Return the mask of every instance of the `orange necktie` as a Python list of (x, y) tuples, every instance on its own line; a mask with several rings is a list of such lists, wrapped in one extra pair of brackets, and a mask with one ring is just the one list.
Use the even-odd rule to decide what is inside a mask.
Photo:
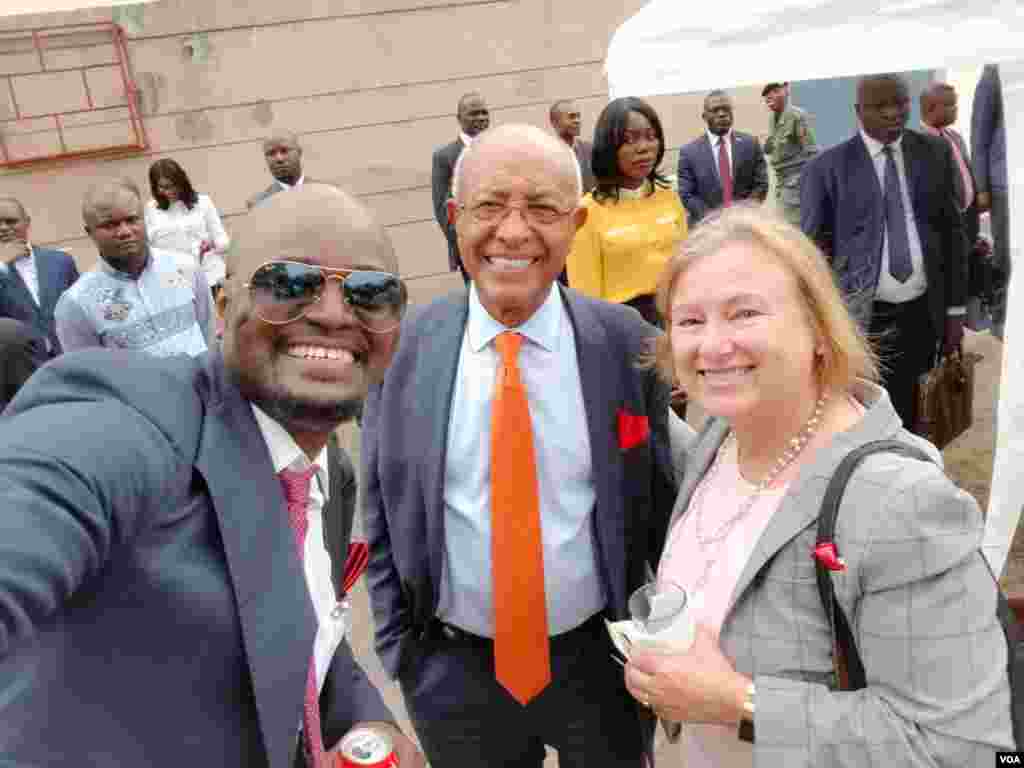
[(497, 680), (524, 706), (551, 682), (550, 657), (544, 585), (544, 572), (537, 474), (527, 394), (520, 377), (517, 358), (523, 338), (515, 332), (504, 332), (494, 340), (501, 359), (497, 374), (492, 408), (491, 461), (492, 564), (495, 613), (495, 663)]

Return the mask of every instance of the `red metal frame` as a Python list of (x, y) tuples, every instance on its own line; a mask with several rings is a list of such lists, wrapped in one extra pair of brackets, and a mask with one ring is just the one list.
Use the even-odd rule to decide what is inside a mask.
[[(144, 151), (150, 147), (138, 104), (138, 88), (132, 79), (127, 66), (127, 50), (124, 31), (119, 25), (111, 22), (100, 23), (68, 25), (10, 33), (0, 33), (0, 41), (31, 40), (39, 59), (39, 71), (23, 73), (0, 73), (0, 79), (5, 79), (15, 114), (13, 119), (0, 120), (0, 169), (10, 169), (43, 163), (84, 158), (90, 158)], [(88, 107), (40, 115), (25, 116), (17, 102), (13, 78), (27, 75), (71, 71), (80, 70)], [(128, 109), (133, 141), (85, 150), (69, 151), (65, 138), (65, 126), (63, 120), (66, 116), (117, 109)], [(98, 64), (61, 68), (47, 68), (44, 53), (47, 39), (89, 33), (109, 33), (115, 61)], [(4, 137), (3, 127), (27, 119), (37, 120), (51, 118), (60, 142), (61, 152), (13, 159)], [(124, 87), (125, 103), (110, 107), (96, 107), (88, 82), (86, 70), (116, 67)]]

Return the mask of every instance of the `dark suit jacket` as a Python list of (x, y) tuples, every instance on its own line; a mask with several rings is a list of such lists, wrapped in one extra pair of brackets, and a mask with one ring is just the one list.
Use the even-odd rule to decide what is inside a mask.
[(46, 362), (48, 356), (46, 339), (29, 325), (11, 318), (0, 318), (0, 413), (4, 410), (7, 404), (30, 377), (35, 370)]
[[(870, 319), (871, 304), (879, 280), (884, 229), (884, 208), (883, 193), (865, 143), (859, 134), (821, 154), (805, 166), (801, 189), (801, 227), (819, 246), (828, 258), (855, 315), (865, 322)], [(943, 333), (947, 308), (966, 304), (968, 277), (967, 247), (962, 220), (954, 200), (954, 173), (959, 173), (951, 150), (945, 140), (906, 130), (902, 142), (906, 173), (929, 286), (927, 293), (934, 329), (940, 339)]]
[[(0, 550), (0, 762), (6, 765), (231, 766), (284, 768), (293, 764), (316, 622), (277, 476), (250, 406), (231, 382), (219, 354), (160, 359), (133, 352), (86, 350), (65, 355), (40, 369), (9, 406), (0, 435), (0, 505), (4, 509)], [(358, 720), (394, 720), (343, 642), (333, 659), (321, 697), (324, 740), (330, 746)], [(330, 470), (331, 492), (324, 524), (332, 558), (345, 558), (354, 497), (352, 468), (335, 445)]]
[(432, 196), (435, 219), (447, 239), (449, 250), (449, 268), (453, 271), (457, 270), (462, 262), (459, 254), (455, 227), (448, 223), (446, 202), (451, 195), (451, 186), (455, 165), (464, 147), (460, 138), (435, 150), (432, 157)]
[(596, 178), (592, 169), (592, 157), (593, 147), (592, 143), (578, 138), (573, 147), (573, 149), (580, 167), (582, 180), (582, 190), (584, 195), (592, 191), (596, 185)]
[[(678, 188), (683, 203), (690, 215), (691, 224), (698, 222), (709, 211), (721, 206), (723, 202), (723, 192), (719, 176), (716, 155), (706, 133), (681, 148), (678, 163)], [(769, 184), (767, 166), (762, 148), (756, 136), (733, 130), (732, 137), (733, 200), (753, 199), (763, 201), (767, 196)]]
[[(371, 554), (368, 575), (376, 632), (376, 647), (386, 671), (395, 678), (414, 661), (437, 609), (444, 554), (444, 475), (448, 425), (458, 360), (468, 312), (467, 293), (459, 292), (432, 302), (408, 319), (394, 360), (383, 384), (371, 392), (365, 406), (363, 426), (364, 517)], [(675, 489), (667, 429), (669, 390), (651, 371), (638, 371), (634, 364), (645, 342), (656, 332), (634, 309), (593, 299), (560, 287), (575, 332), (583, 398), (587, 415), (597, 499), (591, 519), (600, 560), (597, 564), (608, 594), (607, 616), (617, 620), (628, 617), (627, 597), (646, 580), (646, 564), (658, 562)], [(620, 449), (618, 418), (621, 408), (649, 420), (650, 436), (627, 450)]]
[(39, 305), (35, 302), (28, 288), (13, 265), (0, 270), (0, 317), (8, 317), (24, 322), (39, 331), (49, 342), (51, 357), (61, 353), (61, 346), (57, 336), (54, 318), (54, 309), (59, 298), (80, 277), (72, 257), (63, 251), (34, 247), (33, 251), (39, 286)]

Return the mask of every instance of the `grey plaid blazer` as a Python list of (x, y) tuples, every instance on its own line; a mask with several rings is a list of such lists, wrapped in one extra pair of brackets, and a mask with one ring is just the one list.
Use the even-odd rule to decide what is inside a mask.
[[(995, 765), (995, 751), (1013, 748), (1006, 643), (996, 616), (995, 580), (979, 550), (984, 520), (974, 499), (954, 485), (937, 466), (889, 453), (866, 458), (850, 479), (841, 506), (835, 539), (848, 569), (833, 575), (837, 597), (851, 622), (869, 686), (860, 692), (835, 692), (830, 631), (817, 589), (812, 552), (816, 537), (816, 520), (827, 482), (846, 453), (875, 439), (894, 438), (918, 444), (939, 460), (935, 447), (903, 430), (884, 390), (861, 380), (851, 393), (868, 409), (860, 424), (840, 434), (800, 472), (765, 530), (736, 587), (721, 630), (722, 650), (740, 672), (756, 680), (754, 766), (858, 768), (946, 768)], [(726, 436), (726, 424), (716, 420), (692, 443), (677, 423), (671, 434), (682, 480), (671, 524), (685, 513), (694, 490)]]

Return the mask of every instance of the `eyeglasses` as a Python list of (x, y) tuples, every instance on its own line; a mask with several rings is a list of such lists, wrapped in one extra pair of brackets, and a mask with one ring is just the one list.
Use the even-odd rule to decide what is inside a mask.
[(295, 321), (306, 315), (310, 307), (321, 300), (328, 280), (335, 279), (341, 283), (343, 299), (363, 327), (371, 333), (388, 333), (399, 326), (407, 304), (407, 290), (403, 281), (394, 274), (367, 270), (333, 269), (300, 262), (280, 260), (266, 263), (257, 268), (245, 287), (250, 291), (256, 316), (268, 324), (281, 325)]
[(526, 222), (534, 227), (551, 225), (573, 212), (574, 207), (562, 209), (552, 204), (537, 202), (515, 205), (491, 201), (482, 201), (471, 205), (459, 204), (458, 210), (467, 210), (477, 221), (487, 224), (496, 224), (504, 220), (513, 209), (518, 209)]

